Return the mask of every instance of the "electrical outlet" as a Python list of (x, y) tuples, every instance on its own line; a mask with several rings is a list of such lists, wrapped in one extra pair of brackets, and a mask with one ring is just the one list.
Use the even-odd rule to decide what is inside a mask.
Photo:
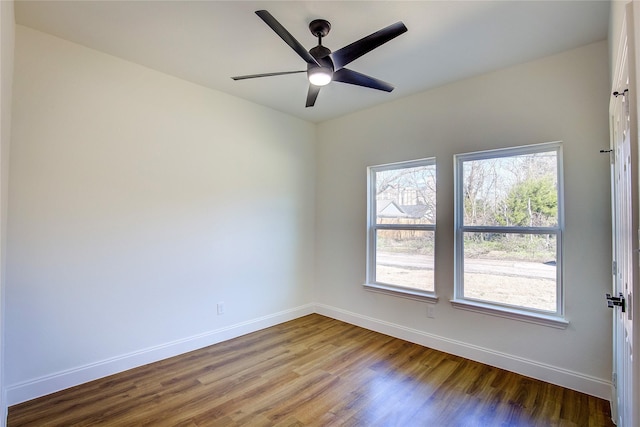
[(225, 312), (225, 306), (224, 302), (218, 302), (217, 305), (217, 314), (220, 315), (224, 314)]
[(426, 313), (428, 318), (435, 318), (434, 307), (432, 304), (427, 304), (427, 308)]

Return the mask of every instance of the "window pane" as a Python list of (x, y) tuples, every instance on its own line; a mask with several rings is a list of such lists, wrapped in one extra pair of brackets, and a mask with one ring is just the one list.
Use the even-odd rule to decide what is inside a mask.
[(466, 232), (464, 236), (464, 298), (552, 312), (556, 312), (556, 235), (496, 233), (472, 233)]
[(377, 230), (376, 265), (376, 282), (425, 291), (434, 292), (434, 231), (400, 230)]
[(436, 208), (436, 166), (431, 165), (376, 171), (375, 176), (376, 218), (377, 224), (434, 224)]
[(463, 163), (463, 220), (464, 225), (544, 227), (554, 227), (558, 225), (558, 210), (557, 151), (545, 152), (467, 161)]

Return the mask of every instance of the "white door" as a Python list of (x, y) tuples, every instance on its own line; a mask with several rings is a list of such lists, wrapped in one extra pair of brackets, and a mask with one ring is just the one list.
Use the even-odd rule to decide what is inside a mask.
[(638, 239), (638, 148), (637, 133), (632, 131), (632, 121), (631, 114), (635, 111), (635, 96), (630, 89), (629, 66), (633, 66), (633, 62), (629, 61), (626, 25), (625, 27), (614, 80), (615, 89), (610, 105), (611, 122), (612, 180), (613, 268), (614, 276), (612, 292), (608, 299), (613, 312), (613, 387), (612, 416), (618, 427), (635, 427), (634, 419), (633, 372), (633, 337), (632, 320), (633, 308), (631, 304), (639, 270), (637, 245)]

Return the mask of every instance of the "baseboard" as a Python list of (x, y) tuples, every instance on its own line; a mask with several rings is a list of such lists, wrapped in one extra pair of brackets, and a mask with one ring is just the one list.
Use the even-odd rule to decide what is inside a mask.
[(315, 307), (312, 303), (299, 307), (254, 319), (171, 342), (79, 367), (34, 379), (7, 387), (5, 395), (7, 406), (13, 405), (107, 376), (212, 345), (313, 313)]
[(481, 347), (388, 322), (322, 304), (315, 304), (316, 313), (414, 343), (496, 367), (594, 396), (611, 401), (611, 382), (569, 370)]
[(309, 304), (303, 306), (243, 322), (226, 327), (94, 363), (45, 376), (10, 386), (4, 390), (5, 403), (4, 408), (74, 386), (201, 348), (234, 338), (310, 314), (316, 313), (411, 342), (517, 373), (608, 400), (611, 398), (611, 382), (572, 371), (443, 337), (322, 304)]

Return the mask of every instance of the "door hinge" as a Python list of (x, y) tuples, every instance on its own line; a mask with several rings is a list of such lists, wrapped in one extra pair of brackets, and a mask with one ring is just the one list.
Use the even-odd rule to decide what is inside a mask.
[(614, 261), (612, 261), (612, 275), (615, 276), (617, 275), (617, 263), (614, 259)]
[(613, 308), (617, 306), (621, 307), (621, 310), (624, 314), (625, 310), (625, 299), (623, 293), (619, 293), (619, 297), (612, 297), (611, 294), (607, 293), (606, 295), (607, 303), (609, 308)]

